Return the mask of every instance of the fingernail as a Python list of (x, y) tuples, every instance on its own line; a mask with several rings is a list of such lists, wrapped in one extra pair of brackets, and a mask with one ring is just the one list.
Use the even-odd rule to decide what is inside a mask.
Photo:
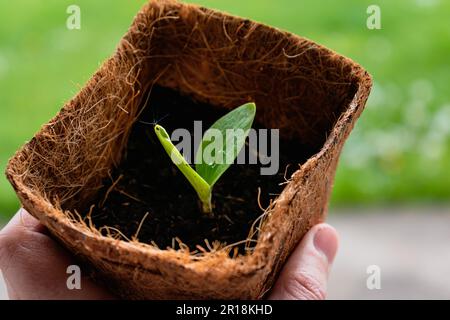
[(330, 226), (326, 225), (316, 231), (314, 238), (314, 247), (325, 256), (330, 264), (332, 263), (335, 257), (337, 251), (338, 245), (338, 239), (336, 231)]

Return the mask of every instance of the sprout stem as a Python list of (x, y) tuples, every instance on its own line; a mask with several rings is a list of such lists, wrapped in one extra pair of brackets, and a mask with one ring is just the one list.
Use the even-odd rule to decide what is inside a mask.
[(179, 151), (173, 144), (168, 134), (164, 128), (159, 125), (155, 125), (154, 130), (159, 140), (164, 148), (166, 152), (170, 157), (173, 162), (178, 168), (194, 188), (202, 204), (201, 208), (202, 208), (203, 213), (210, 214), (212, 213), (212, 206), (211, 201), (212, 187), (190, 166), (183, 156)]

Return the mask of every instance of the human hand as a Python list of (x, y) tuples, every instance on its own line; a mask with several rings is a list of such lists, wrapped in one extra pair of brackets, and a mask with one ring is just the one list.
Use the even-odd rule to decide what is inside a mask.
[[(68, 266), (76, 263), (71, 255), (47, 235), (46, 230), (38, 221), (22, 208), (0, 232), (0, 267), (8, 289), (8, 294), (11, 299), (115, 299), (113, 295), (87, 278), (82, 278), (82, 288), (78, 290), (68, 290), (66, 283), (68, 275), (66, 271)], [(315, 226), (308, 232), (287, 261), (273, 289), (269, 295), (269, 299), (325, 299), (327, 278), (331, 264), (337, 250), (338, 243), (336, 231), (328, 225), (320, 224)]]

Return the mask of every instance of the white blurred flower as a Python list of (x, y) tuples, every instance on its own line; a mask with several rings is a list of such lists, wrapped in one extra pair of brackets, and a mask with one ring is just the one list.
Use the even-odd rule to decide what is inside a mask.
[(415, 134), (403, 126), (398, 126), (385, 130), (374, 130), (368, 134), (367, 141), (372, 144), (374, 151), (374, 155), (381, 159), (390, 159), (400, 155), (407, 151), (411, 150), (414, 144), (416, 139)]
[(387, 83), (384, 87), (384, 88), (386, 92), (386, 100), (392, 105), (397, 107), (395, 108), (399, 108), (402, 103), (404, 98), (403, 97), (402, 89), (398, 84), (394, 83)]
[(385, 105), (386, 101), (386, 93), (384, 89), (381, 84), (375, 81), (374, 82), (372, 88), (371, 93), (369, 97), (368, 106), (373, 107), (379, 107)]
[(444, 140), (441, 135), (440, 135), (432, 131), (425, 135), (419, 145), (419, 149), (421, 157), (431, 160), (436, 160), (440, 159), (443, 155), (445, 148)]
[(351, 168), (358, 169), (364, 168), (369, 162), (373, 157), (373, 149), (370, 144), (364, 141), (364, 139), (359, 136), (354, 135), (350, 137), (350, 138), (346, 144), (342, 155), (343, 161), (345, 165)]
[(431, 81), (424, 79), (416, 79), (410, 86), (409, 91), (410, 99), (404, 111), (404, 118), (407, 125), (417, 130), (417, 129), (426, 127), (429, 121), (430, 111), (426, 109), (434, 99), (434, 87)]
[(438, 133), (444, 137), (445, 139), (449, 137), (450, 135), (450, 104), (443, 106), (436, 111), (430, 124), (430, 130), (431, 130)]
[(411, 99), (418, 100), (423, 101), (421, 102), (427, 103), (433, 100), (434, 96), (434, 87), (431, 81), (426, 79), (417, 79), (411, 84), (410, 89), (410, 93)]
[(429, 126), (428, 131), (423, 137), (420, 144), (420, 151), (423, 156), (431, 160), (437, 160), (441, 158), (448, 147), (448, 142), (450, 135), (450, 105), (444, 105), (434, 114), (430, 122)]
[(416, 129), (425, 127), (428, 122), (429, 113), (426, 109), (426, 104), (421, 100), (412, 100), (406, 107), (404, 111), (404, 118), (406, 125), (412, 129), (416, 128)]
[(345, 148), (343, 155), (343, 160), (349, 167), (356, 168), (362, 168), (367, 165), (370, 161), (379, 159), (384, 160), (391, 160), (401, 156), (405, 153), (415, 149), (416, 141), (416, 136), (414, 132), (403, 126), (398, 125), (387, 130), (378, 129), (369, 131), (364, 134), (357, 135), (350, 138)]

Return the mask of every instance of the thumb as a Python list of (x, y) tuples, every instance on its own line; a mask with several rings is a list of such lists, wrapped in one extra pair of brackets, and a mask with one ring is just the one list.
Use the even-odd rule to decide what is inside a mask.
[(338, 246), (338, 235), (334, 228), (326, 224), (318, 224), (311, 229), (304, 237), (289, 258), (282, 271), (269, 296), (269, 299), (298, 300), (308, 300), (325, 299), (327, 288), (327, 280), (330, 268), (336, 254)]

